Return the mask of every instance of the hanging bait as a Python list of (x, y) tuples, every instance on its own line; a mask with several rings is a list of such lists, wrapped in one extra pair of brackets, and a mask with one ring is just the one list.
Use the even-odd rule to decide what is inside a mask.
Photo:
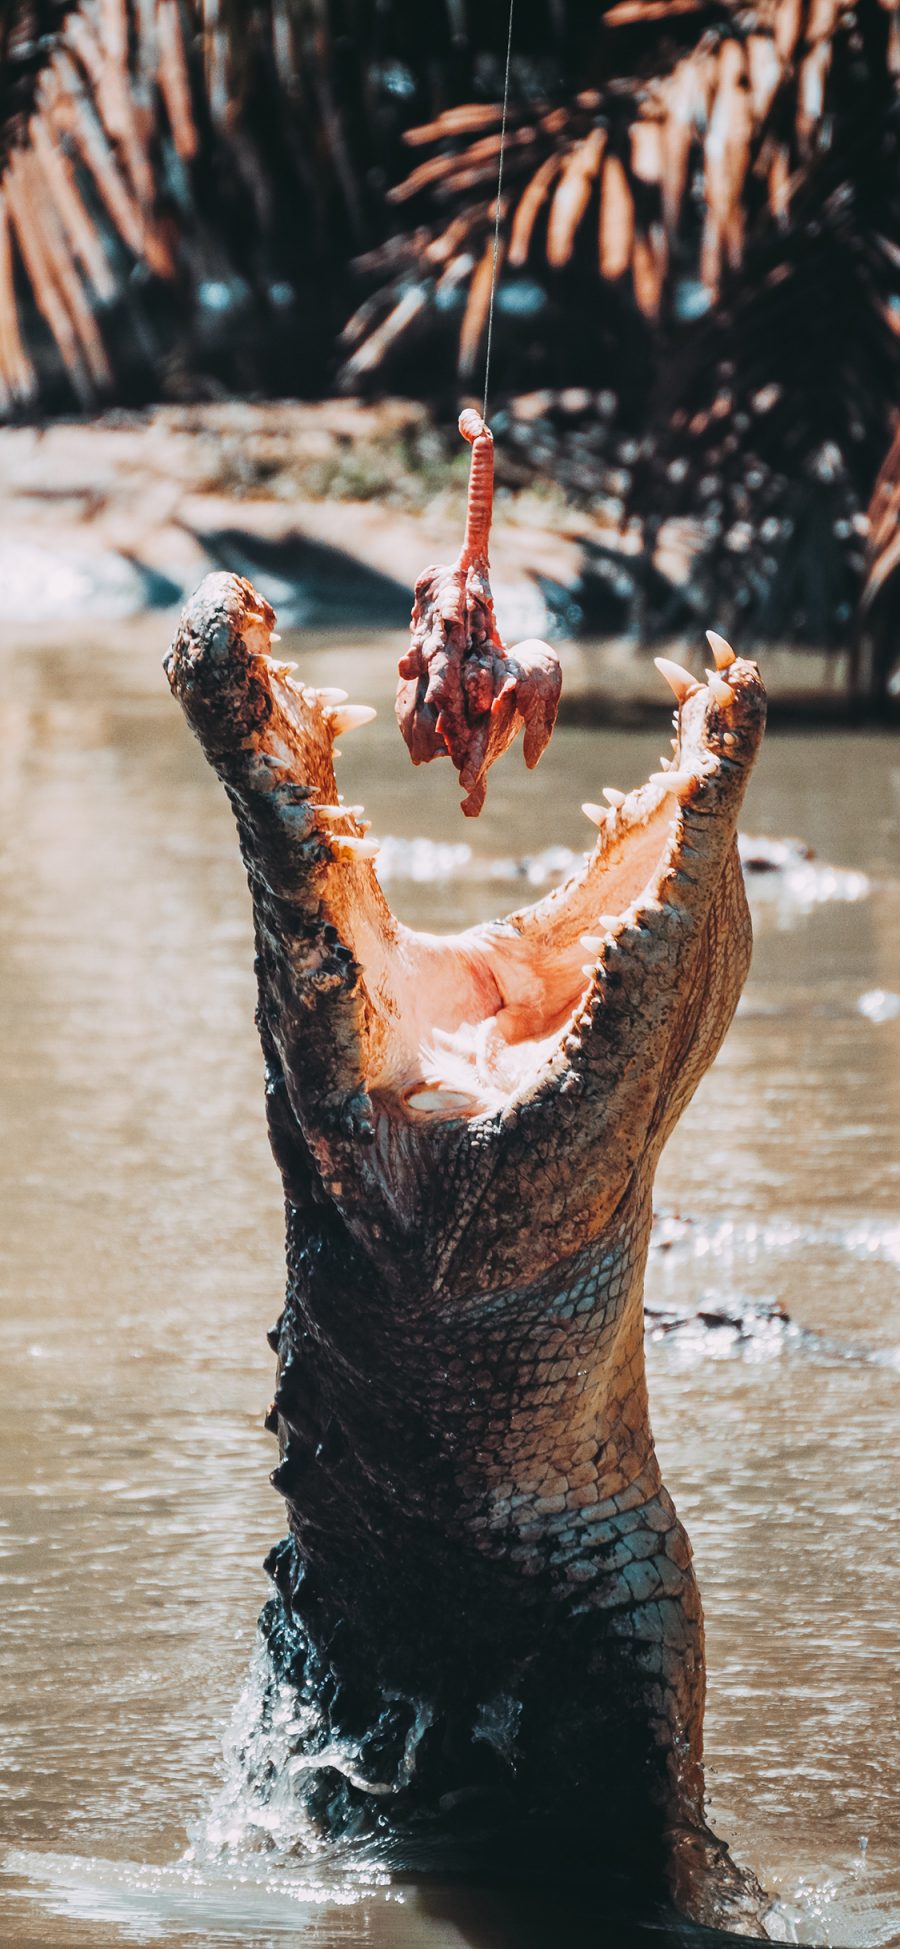
[(523, 728), (525, 765), (534, 768), (549, 740), (556, 720), (562, 676), (556, 652), (545, 643), (531, 638), (507, 652), (497, 629), (489, 577), (488, 545), (493, 501), (493, 436), (479, 413), (470, 408), (460, 416), (459, 431), (472, 446), (465, 539), (455, 565), (427, 567), (416, 584), (409, 649), (400, 661), (395, 714), (415, 765), (449, 754), (465, 792), (461, 810), (470, 818), (479, 815), (485, 800), (487, 771)]

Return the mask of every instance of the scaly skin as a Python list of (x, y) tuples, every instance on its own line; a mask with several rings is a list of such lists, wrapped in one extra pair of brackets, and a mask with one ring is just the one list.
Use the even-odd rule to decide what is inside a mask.
[(298, 1797), (321, 1830), (337, 1838), (380, 1837), (395, 1861), (436, 1860), (443, 1847), (488, 1836), (492, 1860), (550, 1841), (599, 1877), (621, 1872), (648, 1895), (666, 1884), (680, 1906), (704, 1920), (755, 1919), (754, 1899), (703, 1822), (703, 1627), (688, 1540), (661, 1480), (648, 1415), (641, 1305), (655, 1167), (664, 1142), (722, 1041), (746, 975), (751, 935), (735, 841), (736, 818), (763, 729), (765, 696), (754, 664), (734, 660), (710, 688), (683, 679), (674, 765), (604, 816), (594, 852), (566, 887), (510, 919), (448, 939), (414, 934), (394, 920), (373, 874), (370, 843), (337, 805), (331, 748), (347, 714), (267, 658), (274, 613), (245, 581), (213, 575), (189, 604), (166, 664), (171, 685), (233, 805), (253, 899), (268, 1121), (286, 1195), (288, 1280), (273, 1411), (283, 1457), (273, 1479), (289, 1504), (290, 1535), (269, 1560), (277, 1592), (264, 1615), (275, 1673), (298, 1687)]

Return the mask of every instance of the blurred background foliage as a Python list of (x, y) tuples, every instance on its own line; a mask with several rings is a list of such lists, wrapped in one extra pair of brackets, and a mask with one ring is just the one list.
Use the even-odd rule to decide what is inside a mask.
[[(900, 635), (900, 5), (897, 0), (516, 0), (499, 252), (491, 411), (508, 480), (553, 474), (571, 499), (605, 511), (604, 536), (588, 549), (577, 603), (591, 625), (668, 636), (709, 616), (748, 639), (850, 647), (857, 695), (885, 708)], [(241, 396), (413, 395), (445, 417), (481, 387), (489, 299), (508, 0), (8, 0), (0, 12), (0, 412), (9, 419), (148, 402)]]

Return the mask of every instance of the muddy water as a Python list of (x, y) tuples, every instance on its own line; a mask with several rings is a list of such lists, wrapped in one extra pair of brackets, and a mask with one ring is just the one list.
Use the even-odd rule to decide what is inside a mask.
[[(202, 1818), (218, 1779), (222, 1738), (251, 1657), (265, 1550), (281, 1529), (281, 1508), (267, 1482), (274, 1446), (260, 1425), (273, 1368), (265, 1337), (282, 1283), (280, 1198), (264, 1135), (245, 890), (226, 804), (170, 702), (159, 666), (162, 627), (143, 625), (63, 648), (34, 638), (4, 653), (2, 700), (2, 1255), (0, 1941), (97, 1949), (133, 1941), (425, 1945), (500, 1941), (481, 1898), (426, 1896), (379, 1880), (334, 1888), (316, 1867), (271, 1870), (254, 1858), (216, 1866), (202, 1841), (184, 1862), (187, 1824)], [(694, 1540), (708, 1623), (710, 1787), (714, 1820), (779, 1899), (772, 1927), (786, 1939), (864, 1945), (900, 1942), (897, 1685), (900, 1332), (900, 745), (884, 737), (771, 736), (744, 820), (749, 833), (799, 834), (834, 871), (791, 857), (786, 871), (751, 875), (758, 947), (743, 1006), (724, 1051), (670, 1146), (658, 1180), (659, 1225), (649, 1281), (651, 1394), (663, 1465)], [(608, 782), (628, 787), (656, 765), (661, 733), (560, 731), (535, 778), (513, 757), (491, 777), (487, 813), (473, 831), (459, 819), (450, 771), (412, 772), (387, 713), (344, 747), (341, 789), (366, 801), (377, 831), (420, 843), (386, 849), (391, 897), (407, 919), (451, 927), (518, 903), (587, 839), (578, 804)], [(390, 692), (391, 643), (370, 651), (306, 641), (302, 672), (382, 704)], [(560, 1940), (619, 1941), (615, 1932), (581, 1933), (559, 1915)]]

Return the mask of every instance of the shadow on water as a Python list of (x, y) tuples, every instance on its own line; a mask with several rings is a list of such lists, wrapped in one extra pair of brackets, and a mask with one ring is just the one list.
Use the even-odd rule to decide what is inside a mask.
[(449, 1923), (467, 1949), (550, 1949), (557, 1944), (565, 1944), (565, 1949), (650, 1949), (651, 1944), (672, 1949), (726, 1949), (726, 1945), (752, 1945), (763, 1940), (701, 1927), (670, 1911), (644, 1916), (631, 1915), (626, 1908), (578, 1900), (557, 1883), (537, 1881), (531, 1885), (440, 1883), (420, 1883), (416, 1892), (421, 1915), (442, 1925)]
[(348, 627), (363, 626), (370, 630), (401, 629), (409, 622), (410, 590), (399, 581), (372, 568), (349, 553), (296, 531), (276, 540), (233, 529), (207, 531), (197, 535), (213, 565), (244, 575), (267, 591), (283, 627), (304, 628), (327, 626), (338, 612)]

